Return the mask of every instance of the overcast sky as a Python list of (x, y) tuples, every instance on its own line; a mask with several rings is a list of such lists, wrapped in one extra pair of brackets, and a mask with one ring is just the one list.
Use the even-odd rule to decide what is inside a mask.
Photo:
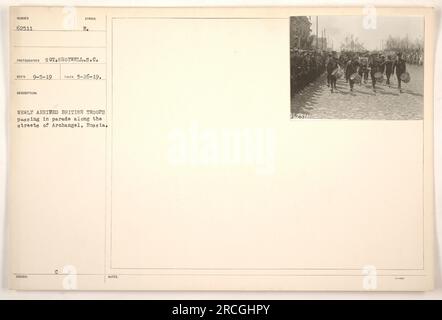
[[(346, 35), (353, 34), (363, 43), (365, 48), (369, 50), (373, 50), (380, 49), (381, 40), (386, 40), (389, 35), (404, 37), (408, 35), (410, 41), (413, 41), (417, 38), (423, 39), (424, 29), (424, 21), (423, 17), (390, 17), (376, 16), (376, 29), (365, 29), (363, 26), (363, 16), (318, 16), (318, 33), (320, 38), (322, 28), (326, 28), (326, 35), (328, 39), (328, 43), (331, 47), (331, 39), (333, 43), (334, 50), (339, 50), (341, 44), (344, 40)], [(311, 20), (312, 24), (311, 29), (314, 35), (316, 31), (316, 17), (311, 15)]]

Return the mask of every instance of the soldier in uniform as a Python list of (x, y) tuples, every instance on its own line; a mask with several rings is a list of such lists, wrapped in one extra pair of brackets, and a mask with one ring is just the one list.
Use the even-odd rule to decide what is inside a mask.
[(357, 72), (358, 68), (358, 62), (356, 58), (357, 57), (353, 57), (347, 62), (345, 71), (346, 73), (346, 78), (348, 79), (350, 87), (350, 91), (353, 91), (354, 83), (355, 81), (351, 79), (351, 75)]
[(372, 88), (375, 93), (376, 91), (376, 80), (375, 73), (380, 72), (380, 64), (375, 54), (373, 54), (370, 58), (369, 66), (370, 70), (370, 74), (372, 82)]
[(342, 68), (344, 69), (345, 79), (347, 84), (349, 82), (349, 78), (351, 74), (350, 75), (347, 69), (348, 66), (352, 61), (351, 57), (346, 56), (342, 55), (341, 55), (339, 59), (339, 63), (341, 67)]
[(303, 59), (299, 50), (295, 50), (294, 64), (295, 66), (294, 70), (295, 74), (295, 92), (297, 92), (302, 88), (303, 74)]
[(332, 54), (328, 54), (328, 56), (326, 60), (326, 64), (327, 76), (327, 87), (330, 87), (331, 79), (330, 81), (331, 72), (329, 72), (329, 70), (328, 66), (330, 61), (333, 57), (332, 58)]
[(394, 67), (392, 68), (396, 69), (396, 74), (398, 82), (398, 88), (400, 93), (402, 93), (401, 84), (401, 80), (400, 75), (401, 77), (402, 73), (406, 72), (406, 63), (404, 59), (402, 57), (402, 53), (398, 53), (397, 56), (397, 58), (394, 64)]
[(380, 55), (380, 59), (379, 64), (380, 62), (379, 71), (380, 72), (383, 74), (385, 70), (385, 61), (386, 63), (385, 57), (384, 55)]
[(385, 61), (386, 63), (385, 57), (384, 55), (380, 55), (379, 60), (379, 67), (378, 71), (383, 75), (385, 71)]
[(362, 80), (363, 79), (364, 79), (364, 83), (366, 83), (368, 79), (368, 70), (367, 59), (366, 57), (362, 57), (361, 60), (361, 64), (360, 62), (358, 73)]
[(295, 76), (296, 65), (295, 62), (295, 50), (294, 48), (290, 48), (290, 77), (291, 81), (290, 86), (292, 94), (295, 92), (296, 85)]
[(335, 73), (338, 68), (338, 65), (337, 60), (333, 55), (329, 60), (327, 66), (327, 74), (330, 79), (331, 91), (333, 94), (334, 90), (337, 90), (336, 85), (337, 78)]
[(393, 63), (394, 63), (392, 59), (391, 55), (388, 55), (386, 60), (384, 64), (385, 66), (385, 70), (387, 81), (386, 79), (386, 83), (389, 87), (390, 85), (390, 77), (393, 72)]

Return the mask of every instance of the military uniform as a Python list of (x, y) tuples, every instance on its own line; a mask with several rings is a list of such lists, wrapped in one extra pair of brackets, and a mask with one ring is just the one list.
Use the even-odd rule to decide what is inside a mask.
[(346, 65), (346, 78), (348, 79), (350, 86), (350, 90), (353, 91), (354, 84), (354, 80), (351, 79), (350, 76), (358, 71), (358, 63), (354, 58), (353, 60), (349, 60)]
[(402, 73), (406, 72), (406, 63), (404, 59), (402, 58), (401, 54), (399, 54), (397, 59), (394, 64), (394, 68), (396, 69), (396, 74), (398, 81), (398, 88), (402, 93), (401, 86), (401, 79), (400, 77)]
[(327, 65), (327, 74), (330, 79), (331, 91), (332, 93), (336, 88), (336, 84), (337, 78), (335, 74), (333, 72), (338, 68), (338, 64), (335, 58), (333, 56), (329, 61)]
[(371, 62), (369, 64), (371, 80), (372, 80), (372, 85), (373, 91), (376, 91), (376, 82), (375, 73), (380, 72), (380, 64), (378, 60), (374, 57), (371, 60)]
[(385, 66), (385, 72), (387, 80), (386, 79), (386, 84), (389, 85), (390, 85), (390, 77), (393, 72), (393, 66), (394, 62), (391, 59), (391, 57), (388, 57), (384, 64)]
[(364, 79), (364, 83), (366, 83), (368, 79), (368, 67), (366, 62), (365, 60), (359, 64), (359, 66), (358, 73), (360, 77)]

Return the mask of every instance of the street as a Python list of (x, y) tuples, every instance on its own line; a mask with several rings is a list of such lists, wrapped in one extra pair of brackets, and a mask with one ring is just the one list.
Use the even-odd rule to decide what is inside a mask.
[(422, 119), (423, 115), (423, 81), (424, 77), (423, 66), (407, 65), (407, 71), (409, 72), (411, 79), (409, 83), (402, 83), (402, 93), (399, 93), (397, 86), (397, 79), (395, 74), (390, 77), (390, 87), (386, 85), (386, 80), (385, 75), (382, 83), (376, 83), (376, 92), (373, 92), (370, 76), (366, 83), (355, 84), (353, 92), (350, 91), (350, 87), (343, 76), (337, 80), (337, 89), (333, 94), (327, 86), (326, 73), (323, 74), (317, 79), (308, 85), (293, 97), (291, 102), (292, 118), (301, 118), (326, 119), (354, 119), (395, 120)]

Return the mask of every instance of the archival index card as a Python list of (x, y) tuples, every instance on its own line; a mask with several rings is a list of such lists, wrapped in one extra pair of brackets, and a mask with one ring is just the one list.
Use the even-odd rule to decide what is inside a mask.
[(433, 285), (433, 46), (434, 18), (432, 9), (414, 8), (335, 8), (136, 8), (51, 7), (12, 7), (10, 11), (10, 161), (9, 174), (10, 288), (22, 290), (222, 290), (430, 290)]

